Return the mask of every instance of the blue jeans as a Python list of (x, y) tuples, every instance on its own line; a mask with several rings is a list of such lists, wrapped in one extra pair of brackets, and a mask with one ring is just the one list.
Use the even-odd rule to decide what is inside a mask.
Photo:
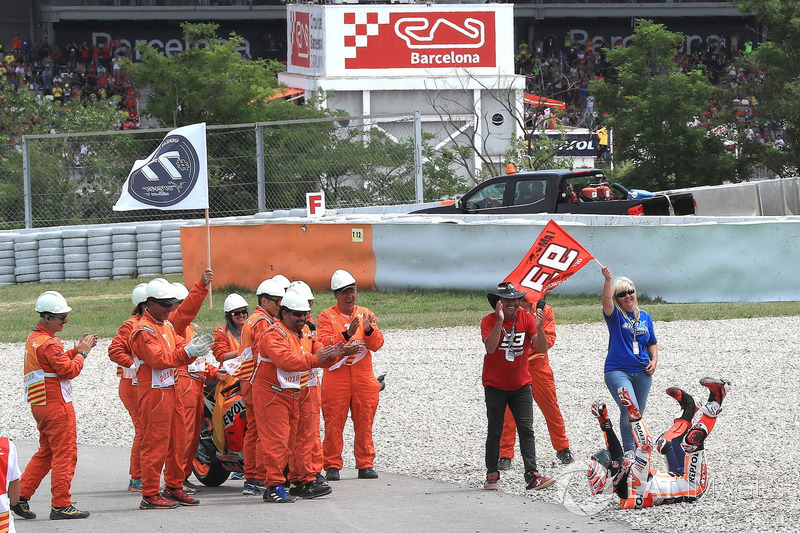
[(627, 409), (621, 406), (618, 398), (617, 391), (618, 387), (626, 387), (634, 403), (638, 408), (640, 414), (643, 416), (652, 382), (652, 376), (643, 371), (635, 372), (609, 371), (604, 374), (605, 383), (611, 394), (621, 411), (620, 418), (620, 430), (624, 451), (635, 450), (636, 448), (631, 426), (628, 417)]

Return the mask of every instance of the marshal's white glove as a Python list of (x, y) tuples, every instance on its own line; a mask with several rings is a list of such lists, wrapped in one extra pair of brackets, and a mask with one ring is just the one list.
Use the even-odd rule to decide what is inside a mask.
[(196, 336), (185, 346), (185, 350), (188, 356), (192, 358), (202, 357), (208, 354), (213, 343), (214, 339), (212, 335), (208, 333), (198, 336)]

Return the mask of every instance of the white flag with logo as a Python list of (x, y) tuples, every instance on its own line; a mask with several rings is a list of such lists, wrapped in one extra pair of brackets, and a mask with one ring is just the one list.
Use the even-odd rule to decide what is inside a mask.
[(168, 133), (153, 153), (145, 159), (136, 161), (123, 186), (120, 197), (112, 209), (115, 211), (122, 211), (144, 209), (174, 210), (195, 209), (208, 209), (207, 153), (206, 148), (206, 123), (201, 123), (178, 128)]

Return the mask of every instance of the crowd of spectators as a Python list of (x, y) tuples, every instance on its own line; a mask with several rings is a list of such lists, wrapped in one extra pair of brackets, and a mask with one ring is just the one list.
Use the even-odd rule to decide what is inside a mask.
[(25, 37), (16, 36), (12, 41), (10, 50), (0, 43), (0, 74), (12, 88), (31, 90), (42, 104), (49, 102), (61, 106), (72, 106), (78, 103), (86, 105), (89, 101), (119, 97), (119, 108), (127, 113), (127, 118), (119, 125), (123, 129), (135, 129), (140, 127), (138, 109), (138, 102), (128, 73), (121, 70), (120, 62), (129, 52), (118, 39), (105, 45), (90, 45), (85, 42), (79, 45), (75, 41), (63, 47), (58, 45), (51, 49), (47, 43), (38, 44)]
[[(529, 110), (528, 124), (532, 127), (549, 127), (557, 122), (565, 126), (596, 128), (602, 126), (602, 114), (595, 108), (595, 100), (589, 89), (589, 81), (603, 79), (613, 81), (615, 74), (605, 55), (607, 44), (602, 42), (571, 43), (567, 34), (560, 39), (549, 33), (543, 39), (537, 40), (532, 50), (524, 43), (519, 45), (515, 56), (516, 74), (526, 75), (526, 91), (542, 97), (563, 101), (566, 109), (562, 111), (533, 107)], [(733, 110), (745, 126), (748, 139), (771, 144), (781, 150), (783, 146), (783, 138), (768, 125), (755, 125), (754, 117), (757, 113), (754, 99), (748, 95), (748, 84), (760, 81), (763, 74), (754, 69), (746, 70), (737, 66), (735, 60), (742, 54), (748, 54), (754, 49), (751, 42), (741, 43), (738, 35), (733, 34), (726, 38), (701, 45), (687, 46), (685, 42), (676, 50), (674, 61), (676, 70), (685, 73), (700, 70), (713, 86), (728, 84), (732, 90), (732, 100), (723, 104), (710, 103), (703, 116), (696, 119), (697, 126), (706, 126), (710, 118), (724, 109)]]
[[(128, 73), (121, 70), (120, 61), (131, 54), (119, 39), (97, 45), (71, 43), (51, 49), (46, 43), (38, 44), (25, 37), (15, 36), (9, 50), (0, 42), (0, 76), (5, 77), (11, 86), (30, 90), (42, 101), (65, 106), (118, 96), (120, 109), (129, 115), (121, 125), (122, 129), (140, 128), (138, 102)], [(585, 127), (596, 129), (602, 126), (602, 116), (595, 107), (595, 99), (589, 90), (589, 81), (601, 79), (613, 80), (614, 73), (605, 56), (606, 42), (571, 43), (567, 34), (560, 39), (551, 33), (536, 42), (532, 50), (524, 43), (519, 45), (515, 58), (516, 74), (526, 75), (526, 91), (535, 95), (563, 101), (566, 109), (557, 112), (543, 106), (533, 106), (528, 111), (527, 123), (531, 128), (554, 127), (556, 123), (570, 127)], [(680, 47), (676, 52), (674, 60), (678, 72), (702, 71), (713, 85), (728, 83), (734, 90), (735, 99), (731, 103), (747, 128), (747, 137), (782, 148), (784, 140), (767, 125), (753, 126), (752, 116), (756, 113), (753, 99), (743, 94), (743, 87), (764, 75), (752, 69), (746, 72), (733, 63), (740, 54), (752, 51), (752, 43), (746, 42), (740, 46), (738, 35), (702, 46)], [(705, 125), (712, 116), (728, 106), (711, 104), (703, 117), (698, 117), (698, 125)]]

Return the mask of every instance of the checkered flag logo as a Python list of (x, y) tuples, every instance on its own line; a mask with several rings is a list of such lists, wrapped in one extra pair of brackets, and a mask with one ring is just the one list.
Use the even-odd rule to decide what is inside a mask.
[(355, 58), (359, 48), (367, 47), (369, 43), (369, 37), (378, 36), (381, 26), (390, 24), (389, 13), (385, 11), (379, 12), (360, 11), (348, 12), (344, 13), (344, 38), (345, 58)]

